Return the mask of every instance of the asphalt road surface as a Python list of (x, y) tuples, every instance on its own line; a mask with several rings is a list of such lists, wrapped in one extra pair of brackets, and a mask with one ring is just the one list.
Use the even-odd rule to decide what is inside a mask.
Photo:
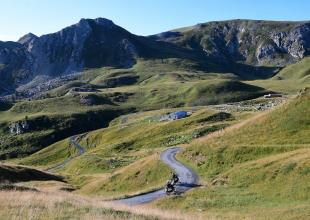
[(53, 172), (61, 168), (62, 168), (72, 160), (77, 157), (80, 156), (86, 152), (84, 148), (77, 142), (77, 137), (79, 136), (73, 136), (71, 137), (70, 138), (70, 142), (78, 151), (78, 155), (74, 156), (72, 156), (66, 159), (65, 161), (50, 168), (44, 171)]
[[(197, 186), (199, 179), (198, 180), (198, 175), (192, 170), (176, 160), (175, 155), (182, 150), (180, 147), (174, 147), (166, 150), (161, 153), (160, 159), (166, 164), (171, 167), (174, 171), (179, 177), (180, 181), (176, 188), (177, 193), (183, 193), (188, 190), (192, 188)], [(150, 202), (162, 197), (166, 196), (164, 189), (160, 189), (160, 190), (142, 194), (135, 196), (119, 200), (116, 201), (116, 202), (128, 205), (137, 205)], [(169, 177), (167, 177), (168, 181)]]

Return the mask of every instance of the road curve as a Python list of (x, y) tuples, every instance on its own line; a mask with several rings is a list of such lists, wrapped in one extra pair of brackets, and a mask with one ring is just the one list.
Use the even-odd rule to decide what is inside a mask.
[[(160, 158), (164, 163), (171, 167), (178, 176), (179, 176), (180, 182), (177, 186), (176, 189), (178, 193), (182, 193), (192, 188), (197, 186), (198, 184), (199, 179), (197, 174), (191, 169), (182, 164), (176, 160), (175, 155), (183, 149), (179, 147), (173, 147), (166, 150), (161, 153)], [(115, 202), (124, 204), (129, 205), (137, 205), (150, 202), (159, 198), (166, 196), (164, 189), (160, 189), (152, 192), (146, 193), (131, 197), (115, 201)], [(167, 179), (169, 178), (168, 176)]]
[(71, 144), (78, 150), (78, 155), (74, 156), (72, 156), (68, 158), (64, 161), (61, 163), (47, 169), (44, 171), (53, 172), (61, 168), (62, 168), (72, 160), (77, 157), (80, 156), (86, 152), (85, 150), (77, 141), (78, 136), (77, 135), (75, 136), (70, 137), (70, 139), (69, 139)]

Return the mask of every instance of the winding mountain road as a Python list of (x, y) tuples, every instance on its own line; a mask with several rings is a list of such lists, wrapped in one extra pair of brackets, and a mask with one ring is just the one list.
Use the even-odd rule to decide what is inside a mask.
[[(179, 147), (173, 147), (166, 150), (161, 153), (160, 158), (163, 162), (173, 169), (178, 176), (180, 181), (175, 188), (178, 193), (183, 193), (192, 188), (198, 186), (199, 179), (197, 174), (191, 169), (179, 162), (175, 158), (176, 154), (183, 149)], [(155, 200), (167, 196), (163, 188), (155, 191), (149, 192), (119, 200), (115, 200), (115, 202), (128, 205), (137, 205), (150, 202)], [(70, 137), (70, 142), (78, 151), (78, 155), (70, 157), (63, 162), (57, 165), (46, 170), (46, 171), (53, 172), (58, 169), (62, 168), (72, 160), (77, 157), (82, 155), (86, 152), (84, 147), (80, 145), (77, 141), (77, 136)]]
[[(166, 164), (172, 168), (179, 177), (180, 181), (181, 182), (177, 185), (176, 190), (178, 193), (182, 193), (194, 187), (198, 186), (198, 180), (199, 182), (198, 176), (193, 170), (187, 167), (176, 160), (175, 155), (183, 149), (179, 147), (174, 147), (166, 150), (161, 153), (160, 159)], [(116, 202), (128, 205), (137, 205), (150, 202), (159, 198), (166, 196), (164, 189), (160, 189), (160, 190), (155, 191), (135, 196), (123, 199), (117, 200)]]
[(72, 160), (77, 157), (82, 155), (86, 152), (85, 150), (77, 141), (78, 136), (77, 135), (75, 136), (70, 137), (70, 142), (78, 151), (78, 155), (74, 156), (72, 156), (68, 158), (64, 161), (63, 162), (52, 167), (45, 170), (45, 171), (52, 172), (56, 171), (57, 170), (62, 168)]

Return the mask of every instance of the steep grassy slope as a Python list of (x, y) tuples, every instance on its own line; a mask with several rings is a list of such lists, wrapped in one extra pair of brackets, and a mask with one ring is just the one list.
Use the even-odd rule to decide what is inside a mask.
[[(159, 202), (161, 207), (177, 207), (191, 209), (200, 209), (210, 213), (221, 213), (221, 217), (233, 216), (237, 218), (250, 217), (257, 219), (278, 219), (281, 215), (281, 219), (306, 219), (309, 214), (310, 187), (309, 182), (310, 148), (310, 93), (308, 89), (287, 104), (269, 113), (264, 113), (216, 134), (211, 135), (192, 143), (180, 157), (198, 171), (202, 178), (201, 182), (207, 186), (194, 190), (183, 197), (167, 199)], [(258, 210), (264, 210), (263, 214)]]
[[(193, 106), (229, 102), (255, 98), (266, 93), (264, 89), (237, 81), (236, 77), (232, 74), (205, 73), (194, 68), (195, 62), (177, 59), (164, 59), (162, 60), (141, 60), (132, 68), (126, 69), (103, 68), (87, 70), (79, 79), (44, 93), (38, 100), (24, 100), (16, 102), (13, 106), (3, 104), (0, 108), (0, 158), (2, 159), (26, 156), (69, 136), (104, 127), (113, 119), (119, 115), (137, 111), (186, 106)], [(30, 123), (30, 129), (21, 135), (13, 135), (9, 133), (9, 125), (26, 120)]]
[(295, 79), (304, 81), (309, 80), (310, 70), (310, 57), (307, 57), (295, 64), (288, 66), (280, 71), (277, 75), (272, 78), (280, 80), (285, 79)]
[[(7, 111), (0, 112), (0, 159), (19, 157), (23, 157), (39, 150), (55, 142), (72, 135), (107, 126), (110, 121), (121, 114), (129, 111), (111, 106), (87, 107), (80, 106), (78, 103), (74, 102), (70, 99), (61, 100), (52, 100), (46, 99), (42, 101), (38, 101), (17, 103), (14, 107)], [(24, 133), (18, 135), (10, 133), (9, 128), (13, 123), (20, 123), (26, 121), (29, 127)], [(84, 126), (79, 125), (84, 124)]]
[[(199, 110), (189, 117), (184, 119), (170, 122), (160, 122), (160, 117), (166, 113), (173, 111), (173, 109), (154, 111), (126, 115), (113, 120), (108, 128), (98, 130), (82, 135), (79, 141), (84, 147), (94, 154), (101, 156), (115, 156), (123, 154), (134, 153), (141, 150), (141, 152), (175, 145), (188, 142), (194, 138), (224, 127), (233, 122), (234, 117), (227, 113), (219, 113), (213, 110), (207, 109)], [(74, 149), (71, 143), (66, 139), (40, 151), (21, 161), (29, 161), (25, 164), (46, 165), (54, 165), (59, 159), (63, 159), (66, 156), (74, 154)], [(50, 158), (46, 161), (44, 158)], [(51, 157), (53, 154), (55, 157)]]
[(0, 164), (0, 183), (13, 183), (18, 182), (33, 181), (37, 180), (38, 181), (43, 181), (50, 180), (63, 181), (63, 178), (59, 176), (54, 175), (37, 170), (26, 167), (18, 166), (14, 166), (10, 165)]
[(294, 93), (305, 87), (309, 86), (310, 84), (310, 57), (307, 57), (302, 60), (301, 61), (296, 63), (297, 64), (290, 65), (284, 68), (277, 74), (273, 77), (269, 79), (265, 80), (261, 80), (247, 81), (246, 83), (257, 86), (265, 88), (265, 89), (283, 93)]
[[(244, 114), (231, 114), (200, 107), (190, 117), (180, 120), (169, 122), (159, 122), (160, 116), (168, 112), (175, 111), (177, 109), (168, 109), (132, 114), (120, 117), (111, 122), (108, 128), (90, 132), (80, 137), (79, 143), (87, 149), (87, 153), (81, 156), (76, 158), (59, 171), (63, 174), (69, 177), (71, 183), (81, 190), (79, 192), (90, 194), (100, 194), (108, 196), (122, 196), (125, 194), (131, 194), (156, 188), (161, 187), (169, 174), (169, 169), (159, 161), (159, 154), (164, 148), (180, 144), (187, 143), (196, 138), (206, 134), (223, 128), (237, 121)], [(66, 139), (42, 150), (20, 161), (23, 164), (48, 167), (54, 166), (56, 164), (75, 154), (75, 150)]]

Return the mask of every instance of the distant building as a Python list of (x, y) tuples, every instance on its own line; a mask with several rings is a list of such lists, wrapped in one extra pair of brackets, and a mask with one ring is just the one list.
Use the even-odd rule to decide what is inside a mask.
[(278, 97), (282, 97), (282, 95), (280, 94), (268, 94), (263, 96), (265, 97), (263, 98), (269, 98)]
[(180, 111), (176, 111), (178, 112), (174, 112), (166, 115), (161, 116), (160, 121), (171, 121), (181, 119), (186, 117), (192, 114), (190, 113), (192, 112)]

